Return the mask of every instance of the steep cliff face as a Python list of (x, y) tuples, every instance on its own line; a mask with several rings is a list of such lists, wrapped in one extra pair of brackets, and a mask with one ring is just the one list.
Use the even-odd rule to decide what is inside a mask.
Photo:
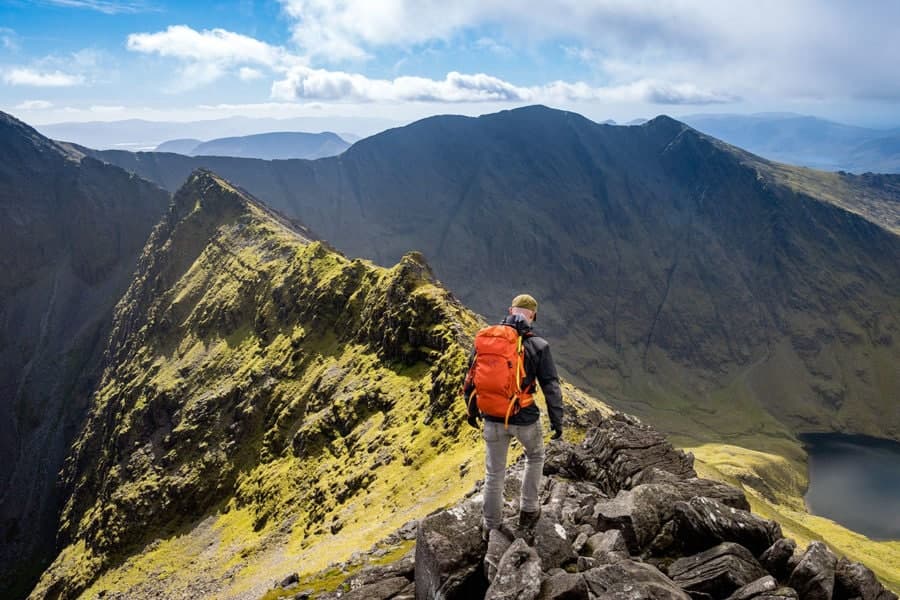
[(169, 594), (209, 595), (234, 596), (270, 585), (269, 569), (291, 558), (322, 566), (380, 538), (384, 532), (458, 497), (473, 474), (459, 468), (475, 455), (474, 431), (460, 429), (458, 394), (468, 353), (465, 345), (479, 322), (439, 285), (419, 254), (406, 255), (390, 270), (346, 258), (208, 171), (192, 175), (147, 243), (132, 285), (117, 306), (108, 348), (107, 367), (62, 478), (67, 495), (60, 531), (62, 550), (31, 596), (69, 599), (84, 591), (118, 590), (130, 597), (154, 597), (160, 586)]
[(900, 360), (900, 176), (856, 176), (824, 173), (774, 164), (714, 140), (668, 117), (659, 117), (639, 127), (614, 127), (596, 124), (576, 114), (536, 106), (474, 118), (451, 116), (434, 117), (362, 140), (339, 157), (312, 161), (257, 162), (209, 158), (179, 159), (173, 155), (102, 153), (103, 157), (169, 185), (182, 179), (191, 165), (209, 165), (288, 214), (297, 215), (341, 250), (388, 265), (410, 249), (421, 250), (450, 289), (473, 309), (489, 315), (517, 290), (529, 290), (542, 301), (541, 324), (556, 341), (561, 363), (580, 384), (682, 436), (702, 441), (727, 439), (760, 447), (798, 431), (839, 430), (900, 438), (900, 413), (892, 409), (900, 390), (895, 364)]
[(144, 242), (168, 203), (169, 195), (161, 189), (122, 170), (65, 149), (10, 116), (0, 113), (0, 290), (0, 541), (0, 594), (25, 594), (51, 558), (60, 498), (55, 483), (69, 444), (85, 417), (88, 399), (99, 375), (101, 353), (108, 334), (113, 307), (127, 287)]

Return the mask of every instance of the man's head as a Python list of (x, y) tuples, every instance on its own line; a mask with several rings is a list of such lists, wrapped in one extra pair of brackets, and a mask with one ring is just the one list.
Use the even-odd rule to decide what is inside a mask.
[(513, 299), (509, 310), (509, 315), (517, 314), (521, 315), (527, 319), (529, 323), (536, 320), (538, 304), (536, 300), (529, 294), (520, 294)]

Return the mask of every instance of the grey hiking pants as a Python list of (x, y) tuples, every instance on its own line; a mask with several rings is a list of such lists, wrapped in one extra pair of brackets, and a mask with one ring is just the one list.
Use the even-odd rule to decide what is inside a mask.
[(544, 447), (542, 429), (539, 420), (530, 425), (510, 425), (505, 429), (504, 424), (484, 420), (483, 437), (486, 443), (486, 473), (483, 491), (484, 497), (484, 525), (486, 529), (498, 528), (502, 522), (502, 508), (505, 471), (510, 440), (515, 437), (524, 448), (526, 463), (520, 496), (520, 510), (531, 512), (539, 510), (539, 493), (544, 460)]

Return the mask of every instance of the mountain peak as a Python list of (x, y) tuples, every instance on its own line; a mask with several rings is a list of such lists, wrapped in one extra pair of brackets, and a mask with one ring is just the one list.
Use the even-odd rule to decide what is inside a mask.
[(210, 170), (203, 168), (194, 170), (185, 183), (174, 195), (170, 216), (172, 226), (189, 221), (205, 230), (223, 225), (243, 217), (253, 220), (266, 222), (280, 231), (301, 238), (305, 243), (316, 239), (305, 226), (294, 220), (286, 217), (265, 205), (247, 192)]
[(652, 131), (669, 134), (673, 136), (685, 130), (690, 129), (688, 125), (667, 115), (659, 115), (638, 126)]
[(185, 183), (174, 195), (173, 204), (174, 216), (177, 222), (192, 214), (200, 212), (211, 217), (224, 217), (244, 212), (250, 197), (239, 191), (224, 179), (210, 171), (205, 169), (196, 169), (189, 177)]

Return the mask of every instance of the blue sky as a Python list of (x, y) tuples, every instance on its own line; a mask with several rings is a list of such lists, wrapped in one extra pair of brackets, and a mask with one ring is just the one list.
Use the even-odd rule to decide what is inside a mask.
[(602, 0), (586, 1), (460, 0), (451, 3), (428, 0), (307, 0), (198, 2), (153, 0), (0, 0), (0, 108), (32, 123), (121, 119), (190, 120), (238, 115), (282, 117), (328, 115), (382, 117), (404, 122), (435, 113), (479, 114), (537, 102), (576, 111), (598, 120), (721, 112), (791, 111), (858, 124), (884, 127), (900, 125), (900, 35), (900, 2), (819, 0), (703, 2), (699, 0)]

